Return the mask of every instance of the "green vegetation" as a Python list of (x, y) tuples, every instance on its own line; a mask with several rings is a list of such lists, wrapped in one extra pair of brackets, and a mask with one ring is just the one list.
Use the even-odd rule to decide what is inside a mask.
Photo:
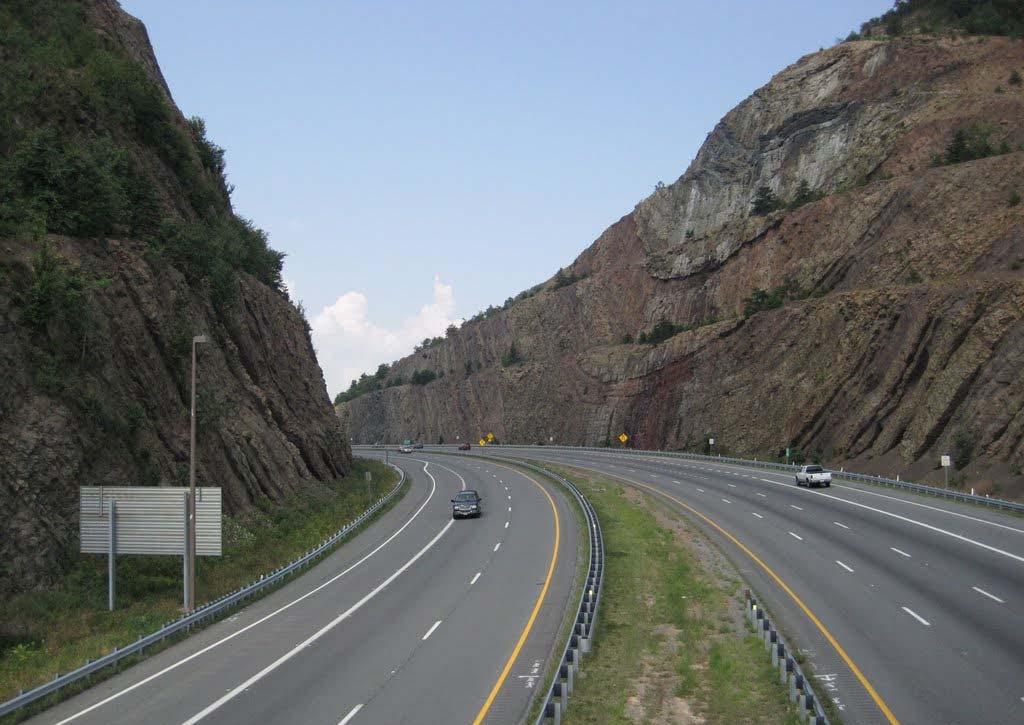
[(885, 34), (891, 37), (917, 32), (933, 34), (957, 31), (975, 35), (1001, 35), (1019, 37), (1024, 34), (1024, 5), (1017, 0), (897, 0), (892, 10), (863, 24), (860, 32), (865, 35), (871, 35), (874, 28), (883, 28)]
[(749, 317), (757, 312), (779, 308), (789, 299), (796, 299), (800, 297), (796, 292), (794, 286), (789, 283), (785, 283), (769, 290), (771, 291), (758, 288), (754, 290), (750, 296), (744, 300), (744, 316)]
[[(181, 596), (181, 559), (169, 556), (124, 556), (118, 560), (118, 608), (113, 612), (106, 611), (106, 557), (77, 554), (76, 548), (68, 551), (69, 571), (56, 589), (43, 592), (26, 592), (0, 602), (0, 701), (51, 679), (55, 672), (66, 672), (160, 627), (180, 614)], [(396, 474), (381, 463), (358, 458), (348, 477), (292, 496), (282, 504), (262, 500), (250, 514), (224, 519), (224, 556), (198, 559), (197, 586), (200, 601), (212, 600), (293, 559), (322, 542), (396, 484)], [(370, 471), (374, 480), (368, 485), (363, 475)]]
[[(711, 723), (799, 722), (758, 640), (749, 634), (742, 614), (741, 591), (736, 573), (718, 553), (697, 555), (692, 527), (677, 515), (610, 478), (573, 469), (560, 471), (580, 487), (595, 507), (601, 521), (606, 549), (606, 569), (597, 639), (576, 680), (567, 719), (569, 723), (599, 722), (608, 723), (703, 721)], [(716, 558), (715, 566), (709, 566), (708, 555)]]
[(380, 364), (377, 369), (373, 377), (363, 373), (358, 380), (352, 380), (348, 390), (337, 394), (334, 400), (335, 405), (351, 400), (367, 393), (382, 389), (391, 386), (387, 384), (386, 379), (390, 371), (390, 366), (386, 364)]
[(410, 379), (411, 384), (416, 385), (425, 385), (440, 377), (434, 371), (425, 369), (426, 370), (414, 370)]
[(585, 278), (585, 275), (579, 274), (567, 273), (560, 267), (553, 278), (552, 290), (556, 290), (576, 283)]
[[(163, 91), (139, 65), (89, 26), (81, 4), (67, 0), (11, 0), (0, 7), (0, 98), (4, 99), (0, 107), (0, 237), (52, 233), (81, 237), (126, 236), (144, 240), (182, 270), (192, 283), (210, 283), (215, 304), (229, 304), (234, 298), (235, 272), (246, 271), (277, 291), (282, 291), (281, 268), (284, 255), (270, 248), (265, 233), (231, 214), (225, 172), (224, 150), (208, 140), (204, 121), (197, 117), (183, 123)], [(168, 195), (182, 197), (192, 209), (190, 214), (171, 213), (160, 200), (153, 179), (160, 179)], [(199, 220), (185, 224), (182, 216)]]
[(760, 186), (752, 203), (751, 214), (760, 216), (768, 214), (779, 209), (782, 209), (785, 205), (771, 189), (767, 186)]
[(636, 343), (656, 345), (678, 334), (716, 323), (718, 319), (714, 317), (684, 325), (679, 325), (671, 322), (662, 315), (650, 331), (641, 331), (637, 337)]
[(977, 442), (976, 435), (968, 429), (960, 429), (955, 435), (953, 440), (952, 461), (953, 465), (957, 471), (964, 469), (973, 459)]
[(1022, 79), (1020, 74), (1017, 70), (1013, 70), (1008, 80), (1009, 84), (1019, 86), (1022, 84)]
[(947, 145), (944, 154), (933, 156), (932, 165), (937, 166), (955, 164), (997, 155), (1010, 153), (1011, 149), (1006, 140), (1002, 141), (998, 147), (994, 146), (990, 140), (993, 131), (983, 126), (975, 126), (965, 129), (958, 129)]
[(507, 352), (502, 356), (501, 363), (503, 367), (508, 367), (516, 365), (522, 362), (522, 358), (514, 342), (512, 342)]
[(1008, 201), (1008, 206), (1012, 208), (1020, 204), (1021, 200), (1021, 196), (1018, 190), (1014, 190), (1010, 195)]

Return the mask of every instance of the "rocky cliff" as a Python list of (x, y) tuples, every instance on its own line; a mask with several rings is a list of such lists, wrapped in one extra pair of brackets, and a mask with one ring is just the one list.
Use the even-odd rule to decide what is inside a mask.
[(263, 232), (232, 214), (221, 149), (206, 139), (202, 122), (184, 119), (171, 100), (142, 25), (111, 0), (28, 0), (0, 6), (0, 249), (0, 595), (53, 582), (77, 548), (77, 504), (80, 485), (179, 485), (187, 483), (189, 444), (189, 360), (192, 336), (204, 332), (211, 340), (199, 352), (198, 484), (223, 487), (226, 511), (232, 515), (264, 502), (279, 503), (298, 488), (345, 475), (352, 456), (330, 403), (304, 318), (280, 288), (281, 255), (268, 247)]
[(475, 438), (489, 430), (503, 441), (613, 444), (622, 431), (639, 447), (701, 450), (714, 435), (718, 452), (772, 456), (789, 446), (830, 463), (935, 479), (939, 453), (954, 453), (959, 477), (984, 490), (1020, 485), (1024, 452), (1024, 243), (1024, 98), (1019, 73), (1024, 70), (1024, 43), (1004, 37), (917, 37), (846, 42), (800, 59), (728, 113), (709, 135), (690, 167), (674, 184), (662, 186), (611, 227), (555, 279), (394, 365), (384, 383), (407, 382), (416, 369), (444, 375), (425, 385), (391, 385), (342, 404), (356, 441)]

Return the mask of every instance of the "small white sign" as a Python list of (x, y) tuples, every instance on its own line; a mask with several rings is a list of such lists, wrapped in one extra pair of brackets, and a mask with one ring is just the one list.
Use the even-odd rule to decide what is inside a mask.
[(714, 445), (715, 439), (713, 438), (709, 438), (709, 445)]
[(951, 457), (948, 455), (941, 455), (941, 466), (947, 468), (951, 466)]

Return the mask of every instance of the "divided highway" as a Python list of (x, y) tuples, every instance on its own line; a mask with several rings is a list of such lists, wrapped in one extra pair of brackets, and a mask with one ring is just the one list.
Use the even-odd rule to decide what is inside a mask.
[(794, 643), (803, 647), (817, 677), (816, 688), (834, 695), (845, 723), (903, 722), (922, 723), (1024, 722), (1024, 519), (993, 511), (865, 485), (838, 482), (824, 489), (796, 488), (791, 474), (697, 460), (543, 448), (499, 448), (496, 455), (525, 457), (601, 472), (646, 491), (693, 519), (730, 556)]
[[(573, 506), (557, 485), (496, 463), (425, 454), (391, 458), (406, 471), (411, 489), (396, 506), (321, 563), (272, 594), (207, 629), (39, 715), (34, 723), (325, 723), (513, 723), (523, 718), (540, 683), (537, 674), (555, 648), (573, 590), (578, 534)], [(484, 515), (478, 519), (452, 521), (449, 500), (463, 488), (476, 488), (483, 498)]]

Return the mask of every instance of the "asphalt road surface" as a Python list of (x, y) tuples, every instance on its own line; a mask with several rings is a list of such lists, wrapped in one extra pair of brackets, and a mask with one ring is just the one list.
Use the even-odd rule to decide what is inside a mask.
[(845, 723), (1024, 723), (1024, 519), (995, 511), (867, 485), (836, 482), (829, 488), (796, 488), (792, 475), (710, 462), (594, 452), (496, 448), (494, 455), (531, 457), (606, 473), (655, 495), (699, 524), (734, 562), (795, 645), (804, 648), (818, 691), (834, 695)]
[[(539, 672), (560, 643), (558, 636), (574, 590), (578, 537), (576, 517), (565, 494), (554, 484), (495, 463), (426, 454), (394, 457), (410, 478), (410, 491), (395, 507), (312, 569), (275, 592), (209, 628), (39, 715), (34, 723), (324, 723), (512, 723), (523, 719), (534, 693), (544, 687)], [(452, 521), (449, 500), (463, 488), (476, 488), (483, 498), (484, 514), (478, 519)]]

